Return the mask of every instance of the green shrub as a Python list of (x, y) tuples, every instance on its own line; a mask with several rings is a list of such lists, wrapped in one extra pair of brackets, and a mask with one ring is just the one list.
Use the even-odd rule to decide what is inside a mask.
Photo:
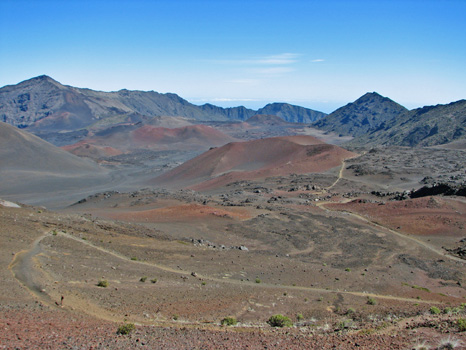
[(463, 332), (466, 331), (466, 319), (461, 318), (457, 320), (457, 324), (459, 332)]
[(118, 327), (117, 334), (126, 335), (130, 334), (131, 332), (135, 330), (135, 325), (132, 323), (128, 323), (121, 325)]
[(441, 312), (442, 311), (438, 308), (434, 306), (432, 306), (429, 311), (430, 311), (431, 314), (440, 314)]
[(345, 268), (346, 273), (347, 272), (351, 272), (351, 269), (349, 268)]
[(140, 282), (146, 282), (147, 278), (145, 275), (144, 277), (142, 277), (140, 278)]
[(150, 280), (152, 284), (153, 283), (156, 283), (157, 282), (157, 278), (154, 278)]
[(225, 318), (221, 320), (221, 325), (232, 326), (236, 325), (237, 323), (237, 322), (236, 318), (232, 317), (225, 317)]
[(343, 320), (338, 323), (337, 328), (340, 330), (351, 328), (353, 327), (354, 323), (352, 320)]
[(304, 316), (300, 313), (299, 312), (296, 316), (296, 317), (298, 321), (302, 321), (304, 318)]
[(107, 280), (100, 280), (97, 284), (98, 287), (102, 287), (105, 288), (109, 286), (107, 285), (109, 285)]
[(376, 305), (377, 303), (377, 302), (374, 298), (370, 297), (369, 296), (367, 303), (367, 304), (372, 305)]
[(292, 325), (291, 319), (287, 317), (280, 314), (275, 315), (271, 316), (267, 322), (270, 326), (275, 327), (291, 327)]
[(261, 283), (261, 280), (258, 278), (256, 278), (255, 281), (255, 283)]

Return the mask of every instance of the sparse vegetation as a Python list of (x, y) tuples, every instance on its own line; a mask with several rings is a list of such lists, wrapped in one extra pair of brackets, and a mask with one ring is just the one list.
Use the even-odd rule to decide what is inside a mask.
[(347, 272), (351, 272), (351, 269), (349, 268), (345, 268), (346, 273)]
[(455, 349), (461, 346), (462, 346), (462, 342), (459, 340), (449, 337), (444, 339), (443, 339), (440, 341), (438, 349), (441, 350), (448, 350)]
[(428, 288), (422, 287), (415, 285), (410, 286), (414, 289), (425, 291), (425, 292), (429, 292), (430, 294), (430, 290)]
[(256, 278), (255, 281), (255, 283), (259, 283), (257, 284), (261, 283), (261, 280), (258, 278)]
[(459, 333), (460, 332), (462, 332), (466, 331), (466, 319), (461, 318), (457, 320), (457, 325)]
[(221, 320), (221, 325), (229, 326), (233, 326), (237, 324), (237, 321), (235, 317), (225, 317), (225, 318)]
[(147, 276), (142, 277), (140, 278), (140, 282), (144, 282), (142, 283), (146, 282), (147, 278)]
[(270, 326), (275, 327), (291, 327), (292, 325), (291, 319), (287, 317), (280, 314), (275, 315), (271, 316), (267, 322)]
[(139, 259), (136, 257), (131, 257), (132, 262), (133, 261), (137, 261)]
[(102, 287), (104, 288), (108, 287), (109, 284), (107, 280), (100, 280), (97, 284), (98, 287)]
[(158, 279), (157, 281), (157, 278), (154, 278), (149, 281), (154, 284), (157, 283)]
[(132, 323), (126, 323), (124, 324), (119, 326), (117, 332), (117, 334), (122, 335), (127, 335), (131, 333), (131, 332), (135, 330), (135, 325)]
[(431, 314), (440, 314), (441, 312), (442, 311), (438, 308), (434, 306), (432, 306), (429, 310)]
[(304, 318), (304, 316), (300, 313), (299, 312), (296, 316), (296, 317), (298, 321), (302, 321)]
[(338, 329), (341, 330), (351, 328), (355, 325), (354, 324), (353, 320), (350, 320), (347, 319), (340, 321), (337, 326)]
[(370, 297), (369, 297), (367, 301), (367, 304), (372, 305), (377, 305), (377, 302), (374, 298)]
[(430, 346), (426, 345), (427, 344), (423, 341), (421, 342), (416, 344), (411, 348), (414, 350), (429, 350), (430, 348)]

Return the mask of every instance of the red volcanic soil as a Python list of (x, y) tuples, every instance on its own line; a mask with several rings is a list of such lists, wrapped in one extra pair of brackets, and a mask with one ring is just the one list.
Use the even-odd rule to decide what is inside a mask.
[(117, 155), (129, 150), (140, 149), (156, 149), (163, 150), (176, 148), (178, 150), (204, 150), (210, 147), (220, 146), (236, 140), (220, 131), (211, 127), (203, 125), (192, 125), (175, 128), (156, 127), (150, 125), (146, 125), (131, 131), (116, 129), (105, 134), (105, 136), (96, 136), (91, 139), (87, 139), (72, 145), (61, 147), (64, 149), (80, 156), (85, 156), (92, 157)]
[(358, 200), (343, 204), (325, 204), (328, 208), (348, 211), (360, 214), (383, 225), (406, 233), (425, 236), (437, 235), (456, 236), (464, 236), (466, 224), (466, 203), (446, 198), (432, 197), (424, 197), (410, 200), (388, 202), (384, 204), (378, 203), (368, 203)]
[(90, 144), (90, 143), (85, 141), (81, 141), (75, 144), (60, 147), (64, 150), (74, 154), (81, 157), (97, 158), (114, 156), (122, 154), (123, 152), (113, 147), (107, 146), (102, 146)]
[(147, 125), (131, 132), (131, 136), (135, 145), (144, 146), (152, 143), (163, 144), (169, 144), (182, 142), (191, 143), (197, 143), (208, 146), (216, 146), (223, 145), (234, 140), (234, 139), (218, 130), (206, 125), (191, 125), (172, 129), (160, 127), (155, 127)]
[(185, 204), (187, 205), (182, 205), (139, 211), (135, 211), (120, 213), (107, 213), (106, 215), (114, 219), (139, 222), (181, 222), (197, 220), (203, 220), (216, 217), (223, 218), (232, 218), (240, 220), (245, 220), (250, 218), (251, 216), (245, 209), (231, 210), (227, 210), (216, 208), (210, 206), (197, 204)]
[(190, 185), (192, 189), (201, 190), (218, 187), (237, 180), (253, 179), (286, 175), (293, 173), (300, 174), (325, 171), (341, 164), (343, 160), (354, 156), (355, 154), (333, 145), (326, 144), (312, 136), (291, 136), (287, 137), (276, 137), (244, 142), (231, 143), (219, 148), (212, 149), (165, 174), (155, 179), (155, 183)]

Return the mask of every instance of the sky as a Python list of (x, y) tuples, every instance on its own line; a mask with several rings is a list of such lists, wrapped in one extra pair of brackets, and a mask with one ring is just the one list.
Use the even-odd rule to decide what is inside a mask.
[(444, 104), (466, 98), (466, 0), (288, 0), (284, 1), (272, 0), (111, 0), (0, 0), (0, 86), (15, 84), (33, 77), (45, 74), (66, 85), (109, 91), (124, 89), (175, 93), (195, 104), (211, 103), (222, 107), (243, 106), (256, 109), (272, 102), (285, 102), (329, 113), (369, 92), (375, 91), (411, 109), (427, 105)]

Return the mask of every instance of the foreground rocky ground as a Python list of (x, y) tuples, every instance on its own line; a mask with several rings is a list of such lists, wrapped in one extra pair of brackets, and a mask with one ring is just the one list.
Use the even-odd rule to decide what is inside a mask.
[[(225, 187), (201, 193), (187, 190), (171, 191), (153, 188), (128, 192), (107, 191), (84, 198), (72, 206), (56, 211), (30, 206), (15, 207), (0, 201), (0, 349), (126, 349), (131, 348), (182, 349), (461, 349), (466, 347), (466, 262), (464, 258), (466, 231), (466, 202), (462, 196), (430, 196), (411, 199), (406, 191), (441, 181), (461, 187), (464, 175), (461, 151), (434, 151), (399, 149), (395, 166), (393, 150), (376, 149), (323, 174), (292, 175), (232, 183)], [(292, 327), (274, 328), (266, 322), (276, 313), (290, 317)], [(135, 330), (126, 335), (117, 334), (118, 326), (135, 323)], [(221, 326), (224, 317), (234, 317), (239, 323), (234, 326)]]

